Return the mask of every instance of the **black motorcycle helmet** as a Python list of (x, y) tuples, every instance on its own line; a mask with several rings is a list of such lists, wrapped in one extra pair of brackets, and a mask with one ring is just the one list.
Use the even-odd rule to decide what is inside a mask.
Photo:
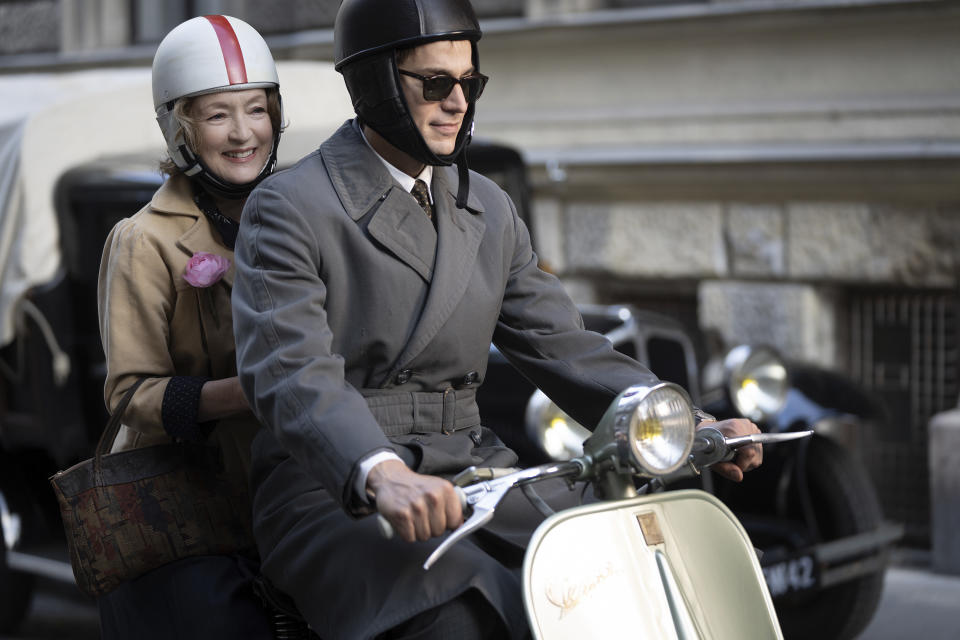
[(343, 0), (335, 20), (334, 33), (335, 68), (343, 75), (356, 113), (361, 123), (371, 128), (393, 145), (422, 163), (437, 166), (447, 166), (457, 161), (460, 184), (456, 206), (465, 208), (469, 185), (465, 149), (472, 137), (475, 101), (469, 101), (453, 152), (446, 155), (437, 155), (430, 150), (411, 117), (402, 90), (395, 51), (440, 40), (471, 40), (474, 68), (478, 67), (477, 42), (482, 34), (473, 9), (468, 0)]

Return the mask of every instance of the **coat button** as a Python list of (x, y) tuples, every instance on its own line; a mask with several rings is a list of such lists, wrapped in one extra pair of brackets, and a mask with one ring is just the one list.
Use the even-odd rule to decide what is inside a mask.
[(398, 372), (395, 377), (395, 383), (399, 385), (405, 384), (409, 381), (412, 376), (412, 371), (408, 369), (405, 369)]
[(475, 383), (478, 378), (478, 373), (475, 371), (471, 371), (464, 375), (461, 381), (461, 386), (468, 386)]

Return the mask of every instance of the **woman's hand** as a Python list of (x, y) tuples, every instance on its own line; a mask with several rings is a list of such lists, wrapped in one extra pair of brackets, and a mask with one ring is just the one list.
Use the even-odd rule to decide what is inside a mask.
[(197, 420), (202, 423), (239, 414), (251, 410), (239, 382), (239, 378), (235, 377), (207, 381), (201, 389)]

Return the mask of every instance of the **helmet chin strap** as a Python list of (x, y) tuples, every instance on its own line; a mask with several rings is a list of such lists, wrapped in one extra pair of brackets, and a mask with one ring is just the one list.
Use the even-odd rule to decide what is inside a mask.
[(276, 161), (275, 152), (267, 161), (255, 179), (245, 183), (235, 183), (222, 179), (209, 169), (203, 161), (198, 159), (197, 164), (201, 169), (191, 178), (197, 181), (209, 192), (217, 197), (230, 200), (238, 200), (247, 197), (256, 186), (271, 173)]
[(466, 209), (469, 190), (469, 169), (466, 151), (472, 140), (474, 129), (474, 121), (470, 121), (470, 129), (467, 134), (464, 144), (455, 160), (458, 168), (458, 191), (456, 201), (457, 208)]

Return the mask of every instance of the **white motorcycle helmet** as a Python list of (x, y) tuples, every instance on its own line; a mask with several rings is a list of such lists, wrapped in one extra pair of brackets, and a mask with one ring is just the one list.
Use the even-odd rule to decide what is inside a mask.
[(255, 180), (244, 184), (231, 183), (214, 174), (187, 144), (181, 124), (173, 113), (177, 99), (224, 91), (262, 88), (279, 90), (279, 79), (272, 55), (262, 36), (246, 22), (230, 16), (210, 15), (187, 20), (176, 27), (160, 42), (153, 61), (152, 72), (153, 99), (158, 122), (166, 142), (170, 158), (184, 174), (202, 182), (207, 189), (220, 196), (230, 198), (244, 197), (275, 168), (282, 125), (274, 133), (273, 148), (269, 159)]

